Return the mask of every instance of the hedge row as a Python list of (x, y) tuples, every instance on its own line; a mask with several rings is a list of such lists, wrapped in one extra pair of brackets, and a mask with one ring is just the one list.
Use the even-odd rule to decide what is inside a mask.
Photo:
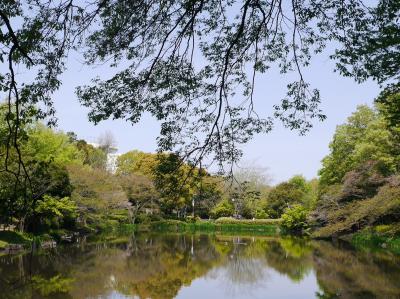
[(219, 221), (201, 221), (193, 223), (189, 223), (176, 220), (166, 220), (153, 222), (149, 224), (150, 230), (157, 231), (184, 232), (206, 231), (209, 232), (252, 232), (264, 234), (269, 235), (275, 235), (279, 233), (279, 221), (275, 220), (270, 220), (266, 219), (262, 220), (235, 220), (230, 222), (227, 220), (220, 219)]
[(282, 221), (281, 219), (253, 219), (255, 220), (247, 219), (238, 219), (230, 217), (221, 217), (216, 220), (215, 223), (220, 224), (234, 224), (253, 225), (280, 225)]

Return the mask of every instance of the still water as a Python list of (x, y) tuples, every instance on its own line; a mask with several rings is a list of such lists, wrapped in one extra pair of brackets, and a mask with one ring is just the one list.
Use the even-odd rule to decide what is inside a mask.
[(164, 299), (171, 298), (209, 299), (218, 298), (282, 298), (298, 299), (323, 298), (400, 298), (400, 257), (386, 252), (374, 252), (358, 251), (319, 241), (307, 241), (293, 238), (229, 236), (222, 235), (140, 234), (123, 237), (103, 237), (99, 239), (84, 239), (74, 244), (31, 254), (7, 255), (0, 256), (0, 298), (142, 298)]

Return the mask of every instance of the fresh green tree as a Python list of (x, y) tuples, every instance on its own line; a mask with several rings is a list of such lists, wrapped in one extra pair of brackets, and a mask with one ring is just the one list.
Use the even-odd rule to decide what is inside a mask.
[(234, 215), (235, 209), (232, 202), (226, 199), (224, 199), (218, 203), (211, 211), (211, 215), (214, 219), (222, 217), (230, 217)]
[(392, 155), (393, 143), (393, 136), (387, 128), (385, 120), (380, 116), (376, 110), (364, 105), (358, 107), (356, 111), (349, 117), (346, 123), (337, 127), (333, 140), (330, 144), (330, 154), (323, 159), (322, 164), (322, 168), (319, 173), (320, 177), (320, 185), (325, 186), (340, 183), (346, 173), (354, 169), (359, 165), (369, 160), (379, 161), (386, 167), (388, 172), (394, 172), (396, 169), (396, 158)]
[(286, 231), (293, 232), (301, 232), (305, 229), (306, 229), (308, 225), (307, 222), (307, 209), (301, 205), (295, 205), (291, 207), (286, 209), (282, 216), (281, 215), (282, 221), (281, 225)]
[[(5, 172), (0, 172), (0, 204), (2, 207), (4, 221), (9, 222), (13, 219), (17, 219), (19, 223), (19, 228), (24, 231), (26, 222), (34, 215), (35, 207), (43, 200), (43, 196), (48, 195), (61, 198), (71, 195), (72, 188), (66, 168), (67, 164), (82, 164), (80, 151), (71, 143), (66, 134), (52, 130), (39, 123), (34, 122), (24, 127), (25, 136), (19, 141), (20, 145), (17, 149), (13, 147), (6, 146), (10, 142), (7, 137), (1, 140), (5, 142), (0, 145), (1, 152), (8, 156), (8, 167)], [(7, 121), (1, 118), (0, 123), (2, 129)]]
[(283, 213), (286, 208), (289, 208), (296, 204), (300, 204), (304, 206), (310, 206), (309, 202), (312, 197), (312, 190), (310, 185), (303, 176), (297, 175), (286, 182), (281, 183), (276, 186), (272, 188), (268, 195), (267, 202), (267, 214), (273, 218), (279, 218)]
[(46, 127), (42, 124), (38, 123), (27, 129), (27, 134), (29, 137), (23, 147), (23, 152), (25, 157), (39, 161), (46, 162), (50, 162), (60, 165), (65, 165), (73, 163), (81, 164), (83, 159), (82, 154), (74, 144), (70, 142), (70, 140), (68, 136), (62, 132), (58, 132)]
[(397, 171), (400, 171), (400, 83), (396, 83), (398, 84), (393, 84), (384, 89), (375, 101), (378, 110), (380, 114), (386, 120), (388, 130), (390, 131), (393, 137), (392, 155), (396, 160), (396, 165)]
[(260, 205), (261, 199), (261, 191), (256, 190), (249, 182), (245, 181), (235, 186), (231, 191), (229, 197), (234, 200), (235, 212), (239, 215), (243, 216), (245, 218), (255, 218), (257, 209)]
[(74, 224), (77, 214), (77, 207), (75, 203), (69, 197), (59, 198), (47, 195), (44, 195), (42, 199), (37, 203), (30, 219), (27, 220), (28, 224), (27, 227), (28, 231), (39, 232), (42, 230), (46, 231), (51, 228), (58, 228), (61, 226), (72, 228)]
[(146, 176), (153, 180), (154, 176), (154, 172), (158, 162), (156, 154), (146, 153), (137, 150), (133, 150), (119, 156), (117, 160), (117, 174), (121, 175), (134, 174), (138, 174)]
[(156, 188), (162, 195), (162, 200), (161, 207), (164, 213), (171, 216), (174, 210), (178, 216), (184, 216), (189, 211), (192, 204), (193, 197), (199, 192), (198, 185), (198, 175), (199, 170), (196, 168), (186, 164), (175, 154), (159, 154), (157, 157), (157, 162), (155, 170), (154, 168), (155, 184)]
[(223, 178), (217, 176), (213, 176), (207, 173), (203, 169), (202, 175), (196, 178), (196, 184), (195, 193), (192, 199), (194, 204), (194, 215), (203, 218), (209, 218), (212, 210), (215, 205), (222, 200), (224, 191), (223, 188)]
[(78, 140), (74, 141), (76, 146), (81, 152), (83, 156), (83, 163), (89, 165), (94, 168), (105, 169), (106, 169), (107, 157), (107, 155), (105, 151), (99, 148), (95, 148), (95, 147), (89, 144), (84, 140), (80, 139), (82, 140)]

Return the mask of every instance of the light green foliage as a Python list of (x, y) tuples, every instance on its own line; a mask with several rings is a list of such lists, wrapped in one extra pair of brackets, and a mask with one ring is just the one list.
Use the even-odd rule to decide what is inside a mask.
[(233, 215), (235, 211), (234, 212), (234, 207), (232, 203), (228, 200), (225, 199), (221, 201), (211, 210), (211, 215), (214, 219), (216, 218), (225, 217), (229, 217)]
[(231, 217), (221, 217), (217, 219), (216, 218), (215, 223), (220, 224), (234, 224), (253, 225), (280, 225), (282, 220), (280, 219), (254, 219), (256, 220), (248, 219), (238, 219)]
[(307, 182), (308, 186), (308, 191), (305, 195), (303, 202), (304, 207), (305, 207), (309, 210), (310, 210), (314, 209), (317, 203), (320, 186), (319, 180), (316, 178), (314, 178)]
[(265, 205), (264, 204), (260, 204), (260, 205), (256, 207), (255, 212), (255, 218), (258, 219), (264, 219), (268, 218), (268, 214), (267, 214)]
[(36, 233), (43, 233), (63, 228), (68, 229), (74, 229), (77, 215), (77, 207), (76, 203), (67, 197), (61, 198), (55, 197), (48, 195), (44, 195), (42, 199), (38, 201), (32, 213), (26, 220), (26, 227), (29, 232)]
[(396, 169), (396, 161), (392, 154), (393, 142), (393, 136), (387, 128), (386, 123), (383, 117), (379, 116), (376, 110), (364, 105), (358, 107), (356, 111), (349, 117), (346, 123), (337, 127), (333, 140), (330, 144), (330, 154), (322, 160), (323, 166), (319, 173), (320, 175), (320, 183), (324, 186), (340, 183), (346, 173), (368, 160), (375, 160), (383, 163), (389, 172), (394, 172)]
[(306, 181), (304, 177), (296, 175), (288, 181), (279, 184), (273, 188), (271, 190), (268, 195), (267, 204), (267, 212), (271, 217), (275, 218), (279, 218), (283, 213), (286, 208), (290, 207), (295, 204), (303, 204), (306, 200), (308, 195), (312, 190), (308, 183)]
[(94, 168), (104, 169), (106, 168), (107, 154), (105, 151), (99, 148), (95, 148), (95, 147), (89, 144), (84, 140), (72, 140), (75, 144), (82, 154), (83, 158), (83, 163), (89, 165)]
[(221, 196), (217, 180), (212, 177), (205, 171), (188, 165), (180, 160), (178, 156), (171, 154), (155, 154), (145, 153), (135, 150), (119, 156), (117, 163), (117, 175), (122, 176), (137, 175), (146, 177), (151, 180), (159, 194), (160, 200), (160, 207), (163, 213), (170, 217), (175, 212), (179, 216), (183, 216), (188, 210), (192, 210), (192, 200), (195, 200), (195, 211), (200, 214), (206, 217), (210, 209)]
[(282, 221), (281, 226), (287, 231), (300, 232), (307, 228), (307, 216), (308, 212), (307, 212), (306, 208), (300, 205), (294, 205), (293, 207), (289, 208), (287, 208), (282, 216)]
[[(11, 148), (9, 152), (10, 159), (9, 168), (13, 173), (4, 171), (0, 173), (0, 212), (3, 223), (9, 223), (16, 220), (19, 222), (19, 228), (29, 230), (33, 227), (32, 223), (36, 221), (32, 217), (35, 212), (35, 207), (37, 203), (43, 200), (43, 196), (48, 195), (62, 198), (63, 197), (70, 196), (72, 188), (66, 166), (70, 164), (82, 164), (81, 156), (79, 151), (70, 141), (67, 135), (63, 133), (54, 131), (39, 123), (28, 124), (24, 129), (26, 134), (20, 141), (21, 157), (25, 168), (22, 167), (15, 149)], [(1, 151), (5, 150), (4, 145), (0, 145)], [(20, 175), (15, 176), (16, 172)]]
[(81, 164), (83, 159), (82, 154), (75, 145), (71, 143), (69, 137), (65, 134), (61, 132), (57, 132), (38, 123), (27, 131), (29, 138), (23, 148), (24, 152), (24, 156), (37, 161), (52, 162), (61, 165), (65, 165), (74, 163)]
[(8, 243), (1, 240), (0, 241), (0, 250), (1, 250), (5, 249), (8, 244)]
[(226, 188), (228, 191), (226, 195), (229, 199), (233, 200), (234, 207), (237, 214), (249, 219), (256, 218), (267, 218), (266, 205), (266, 198), (270, 189), (269, 182), (269, 177), (266, 173), (266, 169), (260, 168), (253, 166), (249, 166), (247, 167), (240, 167), (234, 174), (235, 180), (232, 182), (226, 182)]
[(193, 198), (200, 190), (199, 187), (199, 170), (184, 163), (181, 160), (177, 155), (171, 154), (159, 154), (157, 157), (157, 163), (154, 171), (155, 179), (155, 185), (157, 189), (162, 195), (162, 209), (165, 214), (172, 214), (173, 209), (174, 210), (178, 211), (178, 217), (181, 211), (190, 206)]
[(48, 195), (45, 195), (42, 200), (39, 201), (36, 206), (34, 212), (36, 217), (40, 217), (41, 221), (48, 220), (58, 225), (61, 220), (66, 219), (73, 219), (76, 217), (77, 205), (67, 197), (59, 199)]
[(210, 175), (203, 170), (200, 176), (197, 181), (197, 191), (193, 198), (195, 205), (195, 214), (203, 218), (209, 218), (212, 210), (216, 205), (222, 199), (224, 194), (223, 187), (223, 178), (216, 176)]
[(312, 214), (312, 219), (318, 225), (323, 225), (314, 234), (319, 237), (328, 237), (352, 233), (368, 227), (383, 224), (394, 225), (400, 221), (397, 215), (399, 207), (398, 178), (400, 155), (400, 136), (398, 128), (400, 98), (399, 94), (398, 85), (394, 84), (385, 89), (376, 100), (376, 110), (365, 106), (359, 106), (356, 111), (350, 116), (345, 124), (338, 126), (333, 140), (330, 146), (331, 152), (323, 161), (323, 167), (320, 172), (320, 181), (321, 185), (318, 203), (316, 209)]
[(300, 175), (296, 175), (289, 179), (288, 183), (293, 185), (298, 189), (306, 193), (311, 191), (311, 187), (310, 186), (307, 182), (304, 176)]
[(39, 292), (40, 295), (45, 296), (53, 295), (59, 293), (67, 293), (71, 289), (71, 285), (74, 280), (75, 279), (68, 278), (64, 278), (59, 275), (54, 276), (49, 279), (44, 278), (36, 275), (32, 277), (32, 285), (35, 290)]
[(132, 150), (118, 157), (117, 162), (117, 174), (120, 175), (134, 174), (139, 175), (143, 175), (148, 177), (153, 178), (155, 168), (157, 164), (157, 154), (146, 153), (136, 150)]
[(235, 209), (235, 212), (245, 218), (254, 218), (256, 213), (257, 208), (260, 209), (262, 205), (261, 200), (261, 192), (254, 188), (249, 182), (245, 181), (238, 184), (233, 187), (229, 194), (229, 198), (231, 199)]

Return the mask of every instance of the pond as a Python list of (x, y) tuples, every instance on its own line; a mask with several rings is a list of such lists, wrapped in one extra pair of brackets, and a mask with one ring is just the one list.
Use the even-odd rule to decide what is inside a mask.
[(188, 298), (192, 299), (233, 298), (296, 298), (300, 299), (321, 298), (400, 298), (400, 256), (385, 252), (357, 251), (327, 242), (275, 237), (249, 236), (165, 234), (138, 234), (122, 237), (102, 237), (95, 239), (83, 239), (76, 243), (49, 250), (25, 254), (0, 256), (0, 298), (164, 298)]

